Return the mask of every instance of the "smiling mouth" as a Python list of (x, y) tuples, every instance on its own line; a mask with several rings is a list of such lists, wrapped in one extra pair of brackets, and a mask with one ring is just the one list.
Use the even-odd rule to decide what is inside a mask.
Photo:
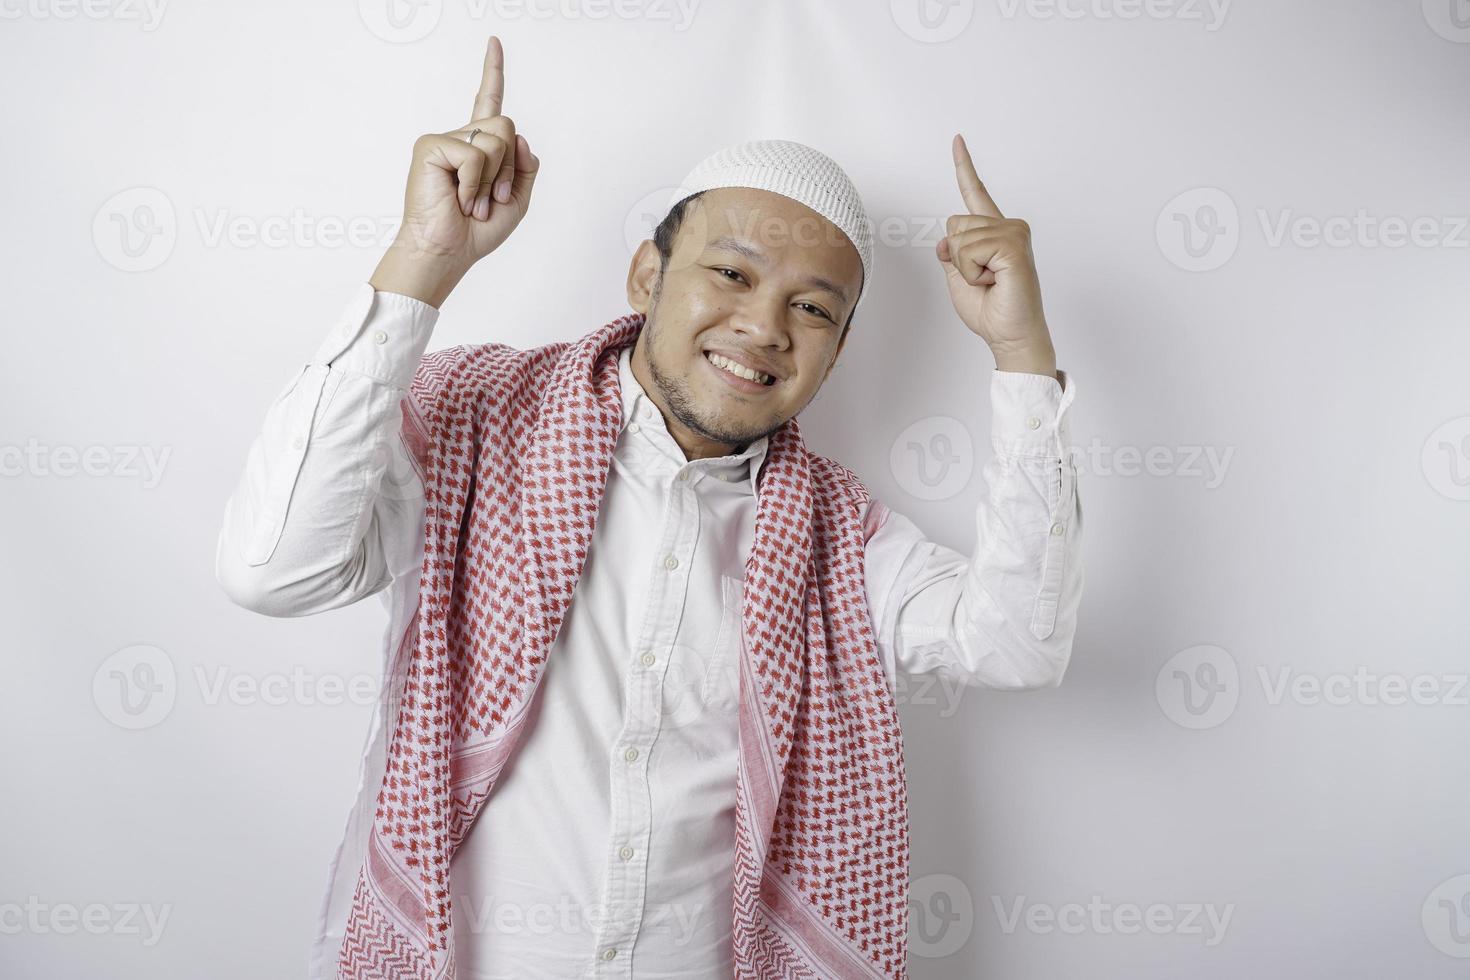
[(779, 379), (767, 376), (770, 380), (765, 383), (750, 379), (727, 369), (715, 361), (714, 357), (719, 357), (722, 363), (731, 363), (716, 352), (704, 351), (703, 356), (710, 366), (728, 382), (739, 390), (757, 393), (767, 391), (775, 387)]

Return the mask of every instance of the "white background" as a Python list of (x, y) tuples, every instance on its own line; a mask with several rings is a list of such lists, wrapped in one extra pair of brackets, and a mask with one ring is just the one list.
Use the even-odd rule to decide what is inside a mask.
[[(836, 372), (801, 420), (810, 445), (854, 467), (877, 493), (943, 543), (969, 550), (988, 439), (988, 352), (953, 314), (933, 252), (937, 227), (959, 209), (948, 140), (962, 131), (1000, 208), (1029, 221), (1060, 366), (1073, 374), (1088, 579), (1072, 666), (1060, 689), (1012, 695), (909, 686), (902, 698), (911, 786), (914, 978), (1452, 978), (1470, 971), (1470, 691), (1466, 691), (1470, 532), (1470, 183), (1470, 6), (1463, 0), (1240, 3), (964, 0), (930, 4), (766, 2), (589, 6), (425, 0), (390, 26), (383, 1), (231, 4), (0, 0), (5, 300), (0, 525), (5, 681), (0, 687), (0, 975), (31, 978), (300, 977), (327, 867), (350, 800), (369, 704), (215, 693), (219, 680), (372, 684), (384, 614), (376, 600), (306, 620), (270, 620), (230, 605), (211, 574), (221, 512), (267, 404), (305, 362), (391, 235), (413, 138), (466, 121), (488, 33), (505, 40), (507, 109), (544, 165), (527, 222), (448, 300), (430, 348), (493, 340), (524, 347), (577, 337), (625, 312), (624, 274), (653, 202), (710, 150), (745, 138), (797, 138), (838, 159), (859, 187), (879, 231), (875, 280)], [(973, 477), (931, 501), (908, 442), (928, 445), (957, 418), (956, 459)], [(352, 220), (378, 229), (354, 246), (339, 239)], [(138, 655), (167, 674), (115, 673)]]

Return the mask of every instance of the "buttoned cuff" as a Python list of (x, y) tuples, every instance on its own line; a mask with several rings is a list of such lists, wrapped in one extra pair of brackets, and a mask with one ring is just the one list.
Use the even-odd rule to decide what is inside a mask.
[(996, 370), (992, 371), (991, 390), (992, 422), (991, 426), (992, 448), (997, 455), (1061, 458), (1070, 442), (1066, 413), (1075, 395), (1075, 385), (1066, 372), (1059, 369), (1055, 378), (1039, 374)]
[(371, 283), (365, 282), (358, 286), (346, 308), (312, 357), (311, 363), (360, 374), (384, 383), (407, 389), (430, 339), (440, 311), (426, 303), (406, 295), (375, 290)]

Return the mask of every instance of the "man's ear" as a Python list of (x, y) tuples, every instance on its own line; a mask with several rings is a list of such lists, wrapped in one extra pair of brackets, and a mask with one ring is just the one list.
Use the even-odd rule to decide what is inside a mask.
[(646, 315), (651, 307), (655, 284), (660, 276), (660, 258), (655, 243), (650, 239), (645, 239), (638, 247), (631, 261), (626, 284), (628, 302), (633, 310)]

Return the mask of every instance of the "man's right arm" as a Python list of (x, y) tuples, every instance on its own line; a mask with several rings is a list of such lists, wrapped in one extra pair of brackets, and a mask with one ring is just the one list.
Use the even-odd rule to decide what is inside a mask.
[(413, 537), (422, 533), (423, 490), (399, 437), (402, 421), (401, 404), (437, 321), (438, 309), (410, 296), (377, 290), (365, 282), (311, 359), (269, 406), (262, 428), (250, 447), (243, 474), (226, 506), (216, 552), (215, 575), (222, 588), (235, 604), (272, 617), (301, 616), (344, 606), (379, 591), (405, 569), (392, 567), (392, 557), (412, 553)]
[(262, 430), (250, 448), (244, 472), (226, 508), (216, 553), (216, 578), (233, 602), (269, 616), (301, 616), (346, 605), (383, 589), (403, 568), (393, 567), (395, 557), (411, 555), (423, 528), (423, 487), (401, 441), (402, 401), (415, 374), (443, 302), (470, 267), (504, 243), (526, 214), (541, 162), (504, 112), (504, 52), (497, 36), (488, 39), (470, 124), (451, 132), (422, 134), (415, 142), (404, 198), (404, 212), (394, 242), (314, 356), (270, 405)]

